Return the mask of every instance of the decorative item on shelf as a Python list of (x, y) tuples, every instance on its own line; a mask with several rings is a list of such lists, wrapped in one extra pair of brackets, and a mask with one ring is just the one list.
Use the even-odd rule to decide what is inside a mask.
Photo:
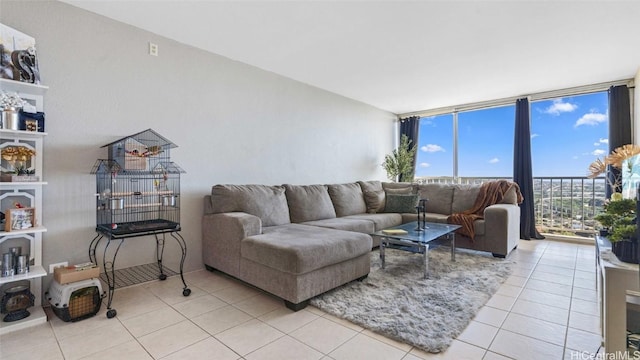
[(10, 171), (0, 175), (0, 181), (5, 182), (28, 182), (39, 181), (39, 177), (35, 176), (35, 169), (30, 169), (29, 166), (33, 157), (36, 155), (36, 151), (24, 146), (8, 146), (4, 148), (3, 147), (1, 153), (2, 161), (7, 163), (6, 169)]
[(393, 153), (385, 155), (384, 161), (381, 165), (385, 170), (390, 181), (396, 182), (402, 174), (403, 181), (409, 181), (412, 179), (408, 179), (413, 171), (414, 157), (418, 147), (414, 144), (412, 147), (411, 141), (406, 135), (402, 135), (399, 147), (391, 152)]
[(6, 277), (13, 276), (15, 273), (14, 256), (11, 252), (7, 253), (2, 254), (2, 272), (0, 275), (2, 277)]
[(20, 230), (24, 230), (32, 228), (36, 226), (35, 208), (16, 208), (12, 209), (7, 209), (6, 212), (5, 231), (7, 232)]
[(36, 113), (27, 112), (23, 110), (20, 114), (20, 130), (30, 131), (35, 132), (45, 132), (45, 112), (34, 112)]
[(0, 24), (0, 77), (7, 79), (36, 84), (40, 84), (40, 77), (35, 40), (34, 38), (8, 26)]
[(4, 322), (11, 322), (23, 319), (30, 315), (28, 308), (34, 306), (35, 296), (30, 291), (29, 287), (25, 285), (19, 285), (7, 289), (0, 303), (0, 313), (7, 314), (3, 319)]
[(604, 206), (604, 212), (596, 215), (594, 219), (600, 223), (602, 227), (607, 229), (608, 233), (607, 239), (612, 243), (612, 251), (622, 262), (638, 263), (638, 256), (637, 252), (638, 240), (636, 236), (636, 204), (635, 200), (629, 199), (610, 199)]
[(27, 104), (17, 93), (13, 92), (7, 92), (3, 90), (0, 96), (0, 107), (2, 110), (2, 128), (10, 130), (19, 130), (20, 126), (20, 113), (23, 107)]

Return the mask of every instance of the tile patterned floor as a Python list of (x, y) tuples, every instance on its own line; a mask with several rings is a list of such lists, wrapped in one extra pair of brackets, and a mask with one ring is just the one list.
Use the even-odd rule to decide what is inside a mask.
[(595, 289), (594, 246), (545, 241), (521, 241), (518, 248), (509, 257), (517, 262), (514, 273), (480, 311), (467, 328), (443, 354), (430, 354), (384, 337), (311, 307), (295, 313), (285, 308), (281, 301), (220, 274), (202, 270), (184, 274), (193, 292), (189, 298), (182, 297), (180, 280), (176, 277), (117, 290), (113, 301), (119, 315), (113, 319), (106, 319), (104, 305), (97, 316), (75, 323), (66, 323), (56, 318), (40, 326), (3, 335), (0, 339), (0, 359), (100, 359), (257, 359), (336, 359), (407, 359), (585, 359), (598, 352), (600, 341), (597, 297)]

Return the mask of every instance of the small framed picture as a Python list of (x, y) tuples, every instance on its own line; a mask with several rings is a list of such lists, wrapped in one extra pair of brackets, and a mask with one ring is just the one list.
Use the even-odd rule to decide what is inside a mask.
[(28, 131), (37, 132), (38, 130), (38, 120), (28, 119), (26, 120), (25, 121), (25, 130)]
[(35, 221), (36, 221), (35, 214), (35, 208), (16, 208), (12, 209), (7, 209), (5, 213), (5, 231), (7, 232), (19, 230), (25, 230), (36, 226)]

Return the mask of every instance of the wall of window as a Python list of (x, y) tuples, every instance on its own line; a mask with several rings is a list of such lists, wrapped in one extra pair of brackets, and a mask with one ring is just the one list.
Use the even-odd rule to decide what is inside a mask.
[[(489, 107), (453, 112), (421, 118), (417, 158), (416, 177), (497, 177), (510, 178), (513, 174), (513, 163), (515, 120), (515, 104)], [(532, 162), (534, 177), (565, 177), (586, 176), (589, 164), (599, 157), (601, 158), (608, 153), (608, 98), (606, 90), (586, 94), (530, 101)]]

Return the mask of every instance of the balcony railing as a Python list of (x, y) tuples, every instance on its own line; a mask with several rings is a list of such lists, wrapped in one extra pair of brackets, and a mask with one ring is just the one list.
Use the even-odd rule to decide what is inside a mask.
[[(540, 233), (585, 237), (593, 237), (598, 225), (594, 218), (598, 214), (604, 210), (606, 182), (604, 177), (592, 179), (585, 177), (533, 177), (533, 184), (534, 192), (533, 197), (536, 219), (536, 227)], [(502, 179), (513, 180), (509, 178), (491, 177), (420, 177), (415, 180), (419, 183), (445, 183), (468, 184), (479, 184), (486, 181)]]

